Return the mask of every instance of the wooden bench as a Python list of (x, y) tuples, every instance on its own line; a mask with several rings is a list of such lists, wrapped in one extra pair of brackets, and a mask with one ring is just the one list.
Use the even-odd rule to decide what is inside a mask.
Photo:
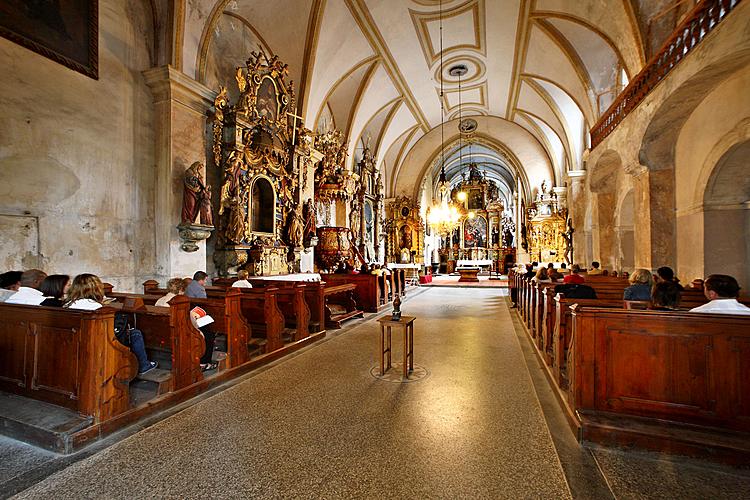
[(92, 418), (94, 423), (104, 422), (128, 410), (130, 403), (129, 384), (137, 372), (137, 362), (130, 350), (116, 340), (114, 333), (114, 308), (106, 307), (93, 311), (87, 311), (48, 307), (19, 305), (0, 303), (0, 390), (65, 407)]
[(567, 403), (571, 414), (577, 416), (581, 440), (693, 454), (711, 453), (715, 457), (747, 463), (750, 447), (750, 316), (592, 308), (579, 305), (573, 308), (573, 337), (570, 349), (569, 384)]
[[(342, 284), (331, 286), (326, 285), (324, 291), (325, 301), (326, 327), (339, 329), (344, 321), (357, 317), (364, 317), (363, 311), (357, 308), (353, 293), (357, 286), (352, 283), (342, 283)], [(335, 312), (334, 305), (344, 308), (342, 312)]]
[(338, 274), (330, 273), (321, 275), (327, 286), (333, 286), (346, 283), (351, 283), (355, 284), (354, 295), (358, 308), (366, 312), (376, 313), (380, 310), (380, 306), (386, 304), (382, 297), (381, 287), (378, 276), (370, 274)]

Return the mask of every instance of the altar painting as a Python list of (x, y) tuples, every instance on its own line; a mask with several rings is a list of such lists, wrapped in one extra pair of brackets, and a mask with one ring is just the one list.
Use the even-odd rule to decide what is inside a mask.
[(464, 248), (487, 248), (487, 220), (481, 216), (475, 216), (477, 217), (467, 219), (464, 225)]

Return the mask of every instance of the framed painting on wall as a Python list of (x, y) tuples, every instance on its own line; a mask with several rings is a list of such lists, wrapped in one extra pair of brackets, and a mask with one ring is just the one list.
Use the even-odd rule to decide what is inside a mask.
[(0, 36), (1, 36), (94, 79), (98, 79), (98, 0), (9, 0), (0, 2)]

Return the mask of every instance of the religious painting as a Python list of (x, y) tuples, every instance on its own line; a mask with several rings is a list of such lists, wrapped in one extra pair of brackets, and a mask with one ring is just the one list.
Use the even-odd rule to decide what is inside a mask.
[(470, 189), (468, 195), (468, 206), (469, 210), (484, 210), (484, 200), (483, 193), (481, 189)]
[(267, 77), (262, 80), (258, 90), (257, 104), (256, 109), (260, 118), (267, 118), (270, 123), (276, 122), (277, 116), (277, 96), (275, 84), (271, 78)]
[(481, 216), (467, 219), (464, 225), (464, 248), (485, 248), (487, 240), (487, 220)]
[(0, 35), (14, 42), (94, 79), (98, 79), (98, 0), (7, 0), (0, 3)]

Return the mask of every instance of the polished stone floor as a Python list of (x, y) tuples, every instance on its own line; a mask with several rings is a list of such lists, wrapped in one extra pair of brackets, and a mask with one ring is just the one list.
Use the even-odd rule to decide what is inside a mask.
[[(18, 498), (243, 498), (748, 498), (750, 475), (745, 471), (702, 462), (628, 451), (581, 447), (574, 440), (513, 313), (508, 310), (504, 290), (431, 288), (418, 291), (401, 306), (405, 314), (415, 316), (415, 359), (421, 378), (408, 384), (375, 378), (372, 370), (377, 364), (378, 323), (370, 317), (211, 396), (96, 453), (91, 450), (77, 457), (57, 457), (14, 442), (0, 441), (0, 460), (12, 453), (20, 458), (0, 467), (0, 488), (6, 485), (3, 496), (25, 488)], [(401, 355), (400, 337), (394, 336), (395, 360)]]

